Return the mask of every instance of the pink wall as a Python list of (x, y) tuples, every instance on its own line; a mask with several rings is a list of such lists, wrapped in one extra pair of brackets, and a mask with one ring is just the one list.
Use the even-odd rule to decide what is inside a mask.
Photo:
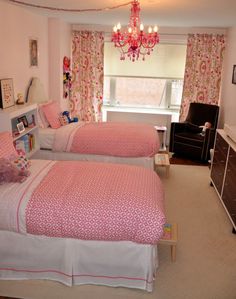
[[(33, 12), (24, 7), (12, 4), (4, 1), (0, 1), (0, 38), (1, 42), (0, 51), (0, 79), (7, 78), (13, 78), (15, 97), (20, 91), (25, 97), (29, 83), (32, 77), (38, 77), (41, 81), (45, 89), (45, 93), (48, 99), (59, 101), (63, 110), (68, 109), (68, 99), (63, 99), (63, 88), (62, 84), (63, 80), (63, 67), (62, 62), (65, 55), (70, 57), (71, 49), (71, 26), (60, 19), (51, 19)], [(236, 85), (231, 84), (233, 64), (236, 64), (235, 56), (236, 48), (236, 27), (228, 29), (227, 36), (227, 44), (223, 78), (221, 101), (220, 126), (222, 127), (225, 122), (229, 124), (236, 124), (236, 119), (235, 115), (236, 107)], [(39, 67), (29, 67), (29, 38), (38, 38), (39, 50)], [(194, 30), (190, 28), (182, 28), (181, 32), (185, 34)], [(206, 28), (198, 29), (193, 32), (205, 32)], [(171, 31), (174, 37), (176, 32), (172, 27)]]
[(69, 100), (63, 98), (63, 57), (66, 56), (71, 57), (71, 26), (63, 21), (59, 19), (55, 18), (50, 18), (49, 21), (49, 99), (60, 102), (61, 108), (63, 110), (69, 110)]
[(223, 77), (222, 92), (221, 101), (220, 116), (220, 120), (219, 125), (223, 129), (224, 123), (236, 125), (236, 84), (232, 84), (232, 79), (233, 65), (236, 65), (236, 27), (233, 27), (228, 30), (227, 35), (226, 51), (224, 68)]
[[(25, 98), (29, 83), (32, 77), (39, 77), (44, 86), (46, 95), (48, 95), (48, 18), (31, 12), (27, 9), (1, 1), (0, 4), (0, 38), (1, 42), (0, 51), (0, 79), (7, 78), (13, 78), (15, 97), (19, 92), (23, 93)], [(29, 60), (29, 38), (38, 38), (39, 54), (39, 67), (30, 67)]]

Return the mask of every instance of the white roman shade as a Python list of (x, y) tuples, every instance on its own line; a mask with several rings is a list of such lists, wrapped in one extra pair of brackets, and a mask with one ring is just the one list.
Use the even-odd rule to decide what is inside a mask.
[(183, 78), (184, 74), (186, 55), (186, 44), (159, 44), (155, 47), (150, 56), (146, 56), (145, 62), (140, 59), (137, 61), (133, 62), (127, 59), (125, 61), (121, 61), (119, 51), (111, 42), (105, 42), (104, 53), (106, 58), (104, 64), (104, 74), (107, 76), (126, 76), (145, 77), (168, 78)]

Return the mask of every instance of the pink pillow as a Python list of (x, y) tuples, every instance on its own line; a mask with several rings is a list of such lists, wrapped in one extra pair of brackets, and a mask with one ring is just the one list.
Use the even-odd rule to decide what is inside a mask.
[(21, 155), (17, 157), (12, 161), (11, 162), (17, 169), (21, 171), (25, 171), (28, 170), (31, 165), (30, 159), (29, 161), (25, 156)]
[(0, 158), (0, 185), (6, 183), (13, 182), (17, 182), (21, 183), (25, 181), (26, 179), (30, 174), (30, 172), (26, 169), (20, 170), (13, 164), (12, 164), (10, 160), (4, 158)]
[(10, 132), (4, 131), (5, 132), (0, 132), (0, 158), (2, 158), (9, 159), (18, 155), (13, 144), (13, 140), (12, 136)]
[(42, 106), (42, 109), (45, 115), (45, 116), (51, 127), (55, 129), (61, 127), (60, 120), (59, 122), (60, 111), (59, 104), (55, 102), (51, 102), (51, 103), (46, 104)]
[(49, 126), (49, 122), (48, 122), (42, 109), (42, 106), (44, 105), (46, 105), (53, 102), (51, 101), (49, 102), (45, 102), (42, 104), (38, 104), (38, 124), (40, 128), (48, 128)]

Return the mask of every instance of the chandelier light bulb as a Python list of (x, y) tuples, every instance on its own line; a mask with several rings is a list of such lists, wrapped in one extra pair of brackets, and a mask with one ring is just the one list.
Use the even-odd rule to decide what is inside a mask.
[(117, 30), (120, 30), (121, 28), (121, 24), (119, 22), (116, 27), (117, 27)]
[(130, 27), (129, 26), (128, 31), (131, 35), (132, 31), (132, 28)]
[(117, 26), (114, 26), (113, 29), (113, 30), (116, 34), (117, 30)]
[(158, 26), (155, 25), (154, 28), (154, 32), (158, 32)]
[(148, 29), (148, 33), (152, 33), (152, 28), (150, 26)]
[(143, 31), (144, 30), (144, 26), (141, 22), (140, 27), (140, 31)]

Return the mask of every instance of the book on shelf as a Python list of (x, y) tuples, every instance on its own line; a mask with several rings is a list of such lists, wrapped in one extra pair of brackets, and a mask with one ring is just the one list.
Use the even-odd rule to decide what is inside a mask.
[(35, 147), (35, 138), (33, 134), (27, 134), (23, 136), (22, 137), (15, 141), (15, 146), (17, 150), (21, 150), (26, 153), (28, 153), (34, 149)]
[(26, 153), (25, 144), (23, 140), (18, 139), (18, 140), (15, 141), (15, 146), (16, 150), (19, 154), (20, 151), (24, 156)]
[(163, 239), (167, 240), (171, 239), (171, 233), (172, 225), (168, 223), (167, 222), (164, 226), (164, 232), (162, 238)]

